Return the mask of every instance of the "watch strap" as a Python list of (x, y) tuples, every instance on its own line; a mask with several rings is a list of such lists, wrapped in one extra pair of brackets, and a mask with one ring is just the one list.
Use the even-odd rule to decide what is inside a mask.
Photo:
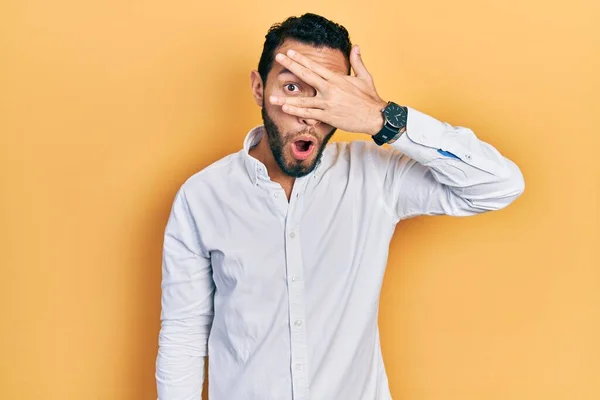
[(396, 136), (398, 135), (399, 131), (390, 127), (384, 122), (383, 128), (377, 134), (372, 136), (373, 139), (376, 144), (380, 146), (390, 141)]

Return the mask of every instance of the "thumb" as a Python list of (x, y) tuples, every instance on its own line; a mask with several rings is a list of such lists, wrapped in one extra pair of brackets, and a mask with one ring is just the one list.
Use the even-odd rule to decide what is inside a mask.
[(371, 78), (370, 74), (366, 68), (363, 62), (360, 54), (360, 50), (358, 45), (354, 45), (351, 51), (350, 58), (350, 62), (353, 70), (356, 77), (361, 78)]

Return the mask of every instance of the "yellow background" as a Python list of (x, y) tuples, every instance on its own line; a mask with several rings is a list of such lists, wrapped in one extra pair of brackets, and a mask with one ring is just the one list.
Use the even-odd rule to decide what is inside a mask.
[[(0, 399), (92, 399), (131, 400), (155, 398), (154, 366), (160, 310), (160, 262), (163, 230), (176, 189), (188, 176), (241, 147), (245, 133), (261, 120), (250, 94), (249, 73), (256, 65), (269, 24), (311, 10), (345, 24), (357, 44), (382, 96), (413, 107), (452, 124), (469, 127), (520, 166), (526, 179), (526, 193), (507, 209), (472, 218), (419, 218), (400, 223), (391, 246), (391, 256), (383, 288), (380, 321), (384, 356), (395, 400), (600, 400), (600, 385), (599, 128), (600, 58), (599, 3), (595, 1), (399, 1), (203, 2), (199, 0), (163, 1), (80, 1), (4, 0), (0, 5)], [(368, 139), (363, 135), (338, 134), (336, 140)]]

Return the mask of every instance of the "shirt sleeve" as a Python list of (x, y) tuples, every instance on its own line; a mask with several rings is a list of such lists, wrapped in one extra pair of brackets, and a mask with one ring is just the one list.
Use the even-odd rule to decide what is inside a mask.
[(162, 272), (161, 324), (158, 353), (156, 363), (156, 375), (158, 400), (200, 400), (204, 379), (204, 366), (207, 349), (208, 338), (213, 318), (213, 304), (214, 284), (209, 256), (201, 251), (197, 225), (193, 218), (183, 188), (176, 196), (166, 228), (164, 238)]
[(517, 165), (499, 153), (493, 146), (478, 139), (470, 129), (445, 123), (407, 106), (408, 110), (407, 130), (388, 149), (378, 146), (378, 160), (383, 177), (383, 202), (396, 221), (420, 215), (440, 215), (467, 216), (504, 208), (524, 192), (524, 180), (521, 172)]

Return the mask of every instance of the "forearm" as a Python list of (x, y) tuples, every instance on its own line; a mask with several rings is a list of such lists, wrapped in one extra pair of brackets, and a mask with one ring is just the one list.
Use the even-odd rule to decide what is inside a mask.
[(158, 400), (200, 400), (204, 381), (204, 371), (205, 357), (199, 356), (187, 356), (175, 355), (163, 350), (159, 350), (156, 366), (156, 375)]
[[(457, 195), (475, 202), (482, 202), (488, 200), (501, 200), (516, 196), (524, 190), (524, 181), (520, 170), (513, 162), (502, 155), (493, 146), (478, 139), (470, 128), (457, 127), (438, 120), (414, 109), (409, 108), (407, 130), (392, 146), (416, 161), (430, 168), (435, 179), (439, 182), (450, 187)], [(491, 203), (487, 207), (495, 208)]]
[(158, 396), (158, 400), (200, 400), (204, 378), (204, 367), (206, 355), (206, 345), (210, 328), (210, 320), (206, 318), (195, 318), (194, 320), (178, 321), (163, 321), (159, 337), (159, 348), (156, 363), (156, 376)]
[(466, 216), (504, 208), (517, 198), (524, 190), (524, 181), (521, 172), (515, 163), (503, 156), (493, 146), (478, 139), (470, 129), (445, 123), (409, 107), (406, 131), (390, 147), (395, 150), (388, 153), (384, 190), (389, 207), (395, 210), (398, 219), (419, 215), (435, 215), (444, 214), (458, 216)]

